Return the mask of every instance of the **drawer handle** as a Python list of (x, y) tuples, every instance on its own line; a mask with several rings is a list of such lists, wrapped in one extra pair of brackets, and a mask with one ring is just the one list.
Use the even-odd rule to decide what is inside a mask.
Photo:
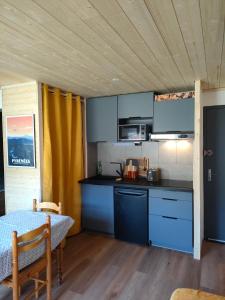
[(162, 198), (163, 200), (170, 201), (179, 201), (177, 199), (167, 198)]
[(140, 193), (126, 192), (121, 192), (117, 191), (116, 193), (120, 195), (137, 196), (135, 197), (139, 197), (147, 195), (144, 193)]
[(177, 220), (179, 219), (175, 217), (162, 216), (162, 218), (170, 219)]

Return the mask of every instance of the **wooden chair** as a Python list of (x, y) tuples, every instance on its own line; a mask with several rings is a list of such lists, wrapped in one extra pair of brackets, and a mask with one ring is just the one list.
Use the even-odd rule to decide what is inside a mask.
[(178, 288), (180, 289), (175, 290), (172, 295), (170, 299), (171, 300), (210, 300), (225, 300), (225, 297), (213, 294), (198, 290), (183, 288)]
[[(50, 216), (47, 216), (47, 220), (45, 224), (36, 229), (33, 230), (18, 237), (16, 231), (13, 231), (12, 236), (12, 276), (9, 277), (2, 281), (2, 284), (7, 286), (13, 289), (13, 300), (18, 300), (20, 296), (20, 290), (22, 285), (26, 282), (30, 280), (34, 280), (35, 284), (35, 289), (29, 293), (26, 299), (30, 299), (34, 294), (37, 300), (39, 294), (39, 290), (45, 286), (46, 286), (47, 290), (47, 300), (51, 300), (51, 287), (52, 283), (51, 272), (51, 231)], [(26, 252), (36, 248), (45, 241), (45, 251), (42, 257), (35, 262), (21, 270), (19, 270), (19, 257), (22, 252)], [(45, 269), (46, 267), (46, 280), (39, 280), (39, 273)]]
[(38, 202), (37, 199), (33, 199), (33, 211), (37, 212), (39, 210), (44, 210), (51, 211), (58, 214), (62, 215), (62, 204), (60, 201), (58, 205), (56, 203), (52, 202)]
[[(62, 215), (63, 209), (62, 204), (60, 201), (57, 206), (57, 204), (53, 202), (38, 202), (37, 199), (33, 199), (33, 211), (36, 212), (39, 210), (51, 211), (52, 212), (57, 214)], [(63, 253), (64, 241), (58, 245), (56, 249), (56, 253), (57, 259), (56, 258), (57, 264), (58, 283), (60, 286), (62, 283), (62, 277), (63, 273), (62, 269), (63, 259)]]

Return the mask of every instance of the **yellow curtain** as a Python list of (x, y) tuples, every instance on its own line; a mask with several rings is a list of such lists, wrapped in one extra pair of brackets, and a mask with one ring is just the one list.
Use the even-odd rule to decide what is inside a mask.
[(65, 97), (61, 94), (59, 89), (55, 88), (53, 93), (50, 92), (47, 85), (43, 85), (43, 172), (43, 201), (48, 201), (57, 203), (61, 201), (63, 205), (64, 214), (71, 216), (75, 220), (75, 224), (69, 233), (70, 235), (75, 234), (80, 232), (81, 224), (81, 195), (80, 184), (77, 182), (84, 177), (84, 157), (83, 150), (82, 127), (82, 109), (80, 96), (76, 96), (76, 99), (72, 99), (72, 93), (67, 93)]

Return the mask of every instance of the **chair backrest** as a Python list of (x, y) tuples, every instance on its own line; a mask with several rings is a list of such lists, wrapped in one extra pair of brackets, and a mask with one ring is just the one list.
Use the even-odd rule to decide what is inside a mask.
[(41, 210), (53, 211), (55, 213), (62, 215), (62, 203), (60, 202), (59, 201), (58, 206), (56, 203), (52, 202), (38, 202), (37, 199), (33, 199), (33, 211), (35, 212), (40, 209)]
[(47, 260), (51, 261), (51, 225), (50, 216), (47, 216), (47, 218), (46, 223), (35, 229), (18, 237), (16, 231), (13, 231), (12, 236), (12, 265), (13, 269), (12, 270), (13, 276), (18, 277), (19, 267), (18, 261), (20, 253), (29, 251), (38, 247), (41, 243), (45, 242), (45, 250), (43, 254), (44, 255), (46, 255)]

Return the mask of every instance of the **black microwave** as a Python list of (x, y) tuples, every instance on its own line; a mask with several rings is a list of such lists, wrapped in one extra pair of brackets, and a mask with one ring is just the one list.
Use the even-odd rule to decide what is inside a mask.
[(144, 141), (148, 140), (149, 134), (149, 125), (147, 124), (122, 124), (118, 125), (118, 140), (122, 142), (123, 141)]

